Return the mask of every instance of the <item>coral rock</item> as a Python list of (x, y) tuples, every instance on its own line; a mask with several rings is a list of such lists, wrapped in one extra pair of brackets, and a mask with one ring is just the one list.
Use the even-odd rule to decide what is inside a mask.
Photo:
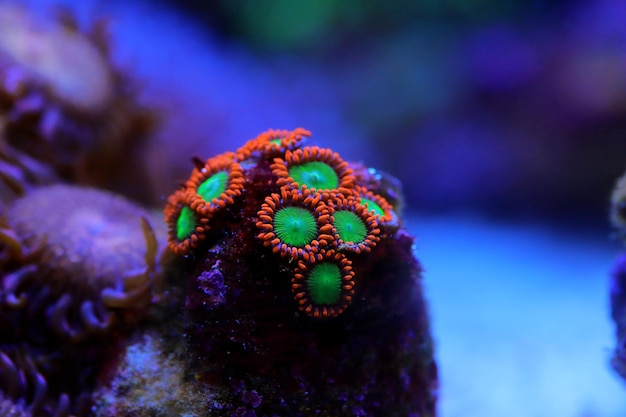
[[(358, 180), (366, 175), (354, 176), (352, 167), (331, 151), (304, 146), (302, 128), (291, 132), (271, 130), (238, 149), (234, 168), (243, 172), (235, 177), (237, 192), (209, 213), (202, 204), (193, 204), (197, 187), (187, 184), (175, 192), (165, 211), (170, 228), (170, 244), (187, 276), (182, 327), (185, 333), (186, 371), (201, 386), (210, 387), (215, 395), (204, 411), (208, 416), (258, 416), (269, 415), (294, 416), (434, 416), (436, 412), (437, 373), (422, 285), (421, 266), (413, 254), (413, 238), (402, 226), (398, 215), (382, 195), (387, 184), (367, 174), (368, 183)], [(220, 183), (222, 196), (232, 185), (232, 180)], [(276, 146), (260, 146), (278, 135)], [(181, 246), (180, 241), (193, 237), (193, 244)], [(197, 166), (215, 166), (211, 160)]]

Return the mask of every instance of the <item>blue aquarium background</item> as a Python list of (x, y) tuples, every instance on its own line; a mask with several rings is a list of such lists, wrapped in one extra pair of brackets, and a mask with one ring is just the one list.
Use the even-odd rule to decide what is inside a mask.
[(614, 330), (609, 315), (608, 284), (611, 268), (622, 248), (609, 227), (608, 204), (611, 188), (626, 168), (626, 3), (620, 0), (559, 1), (434, 0), (360, 3), (325, 1), (114, 1), (31, 0), (19, 3), (31, 6), (44, 16), (66, 6), (86, 24), (104, 16), (109, 19), (115, 61), (135, 78), (146, 102), (161, 111), (161, 127), (146, 153), (158, 205), (188, 173), (190, 156), (206, 157), (238, 146), (270, 127), (290, 129), (301, 126), (311, 130), (317, 143), (337, 150), (345, 159), (364, 162), (401, 179), (405, 188), (404, 212), (416, 241), (415, 254), (425, 267), (426, 294), (429, 299), (441, 381), (439, 410), (442, 417), (616, 417), (626, 415), (626, 387), (610, 369)]

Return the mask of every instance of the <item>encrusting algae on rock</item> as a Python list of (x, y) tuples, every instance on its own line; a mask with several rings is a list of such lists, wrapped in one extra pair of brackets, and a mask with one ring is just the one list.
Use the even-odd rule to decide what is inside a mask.
[[(397, 195), (397, 190), (386, 189), (379, 173), (359, 165), (349, 164), (333, 151), (307, 145), (311, 134), (302, 128), (293, 131), (271, 130), (263, 133), (233, 153), (225, 153), (205, 161), (197, 161), (189, 179), (166, 202), (165, 219), (169, 227), (169, 246), (175, 257), (179, 282), (168, 282), (179, 289), (182, 318), (170, 318), (170, 329), (181, 331), (185, 338), (165, 338), (158, 357), (176, 361), (185, 369), (184, 375), (163, 375), (159, 378), (170, 378), (172, 390), (184, 383), (196, 388), (183, 394), (189, 415), (196, 415), (199, 406), (205, 416), (436, 416), (437, 373), (421, 281), (421, 266), (412, 254), (413, 239), (402, 226), (401, 218), (386, 199)], [(129, 386), (116, 405), (112, 391), (102, 390), (107, 406), (99, 408), (99, 416), (128, 415), (169, 415), (163, 408), (128, 406), (122, 397), (132, 396), (133, 389), (144, 390), (146, 382), (124, 380)], [(126, 374), (123, 366), (113, 378), (114, 384)], [(125, 360), (133, 362), (133, 353), (128, 349)]]

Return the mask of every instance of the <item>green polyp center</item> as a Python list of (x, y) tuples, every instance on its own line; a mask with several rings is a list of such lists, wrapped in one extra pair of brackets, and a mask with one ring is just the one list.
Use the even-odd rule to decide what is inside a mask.
[(314, 240), (317, 234), (317, 225), (315, 217), (309, 210), (301, 207), (285, 207), (280, 209), (275, 213), (274, 222), (274, 226), (275, 232), (279, 239), (285, 244), (296, 247), (302, 247)]
[(193, 211), (188, 206), (184, 206), (182, 209), (176, 222), (176, 236), (177, 240), (182, 241), (190, 237), (195, 229), (196, 223), (195, 215)]
[(339, 301), (341, 290), (341, 273), (339, 268), (336, 264), (328, 262), (324, 262), (313, 266), (308, 277), (307, 285), (309, 290), (312, 302), (317, 305), (332, 305)]
[(360, 243), (367, 237), (367, 229), (363, 220), (357, 215), (354, 212), (346, 210), (342, 210), (334, 212), (334, 225), (341, 240), (345, 242)]
[(280, 138), (276, 138), (276, 139), (269, 140), (270, 144), (280, 147), (282, 144), (282, 139)]
[(225, 171), (219, 171), (205, 180), (205, 181), (200, 184), (197, 190), (197, 192), (205, 201), (209, 202), (218, 197), (226, 190), (228, 179), (228, 173)]
[(293, 166), (289, 168), (289, 175), (300, 185), (305, 185), (310, 188), (325, 190), (336, 189), (339, 183), (339, 179), (337, 174), (331, 166), (321, 161), (313, 161)]
[(368, 210), (382, 217), (385, 214), (383, 209), (376, 202), (371, 199), (361, 197), (361, 204), (366, 206)]

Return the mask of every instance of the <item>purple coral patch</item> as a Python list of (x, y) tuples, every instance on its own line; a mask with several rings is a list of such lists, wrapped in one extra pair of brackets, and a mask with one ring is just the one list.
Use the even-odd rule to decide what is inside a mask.
[(197, 278), (198, 288), (205, 294), (204, 301), (208, 307), (216, 307), (226, 302), (226, 298), (225, 297), (227, 288), (224, 282), (224, 278), (217, 266), (209, 270), (202, 272)]
[(251, 405), (254, 409), (260, 406), (262, 401), (262, 396), (260, 396), (256, 390), (251, 390), (249, 391), (245, 391), (242, 395), (242, 401), (247, 404)]

